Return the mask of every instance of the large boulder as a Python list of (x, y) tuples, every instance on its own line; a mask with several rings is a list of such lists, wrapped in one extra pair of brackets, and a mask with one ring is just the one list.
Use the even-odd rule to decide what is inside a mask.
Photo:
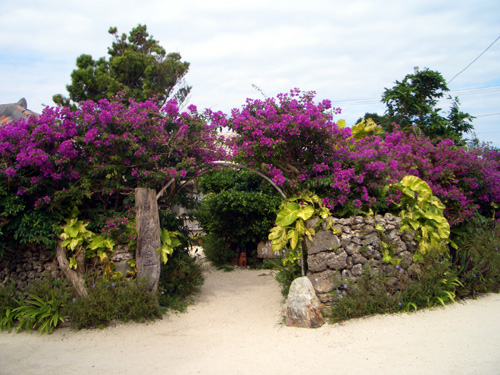
[(321, 311), (321, 304), (316, 294), (313, 286), (308, 277), (301, 277), (294, 280), (291, 284), (287, 301), (284, 307), (284, 311), (286, 320), (286, 325), (292, 327), (313, 328), (317, 328), (323, 325), (325, 321)]

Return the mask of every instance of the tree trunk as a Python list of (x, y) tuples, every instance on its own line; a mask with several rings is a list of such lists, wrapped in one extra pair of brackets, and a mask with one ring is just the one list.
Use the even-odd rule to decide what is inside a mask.
[(160, 259), (160, 255), (157, 251), (161, 245), (159, 216), (155, 190), (147, 188), (136, 188), (135, 193), (136, 223), (137, 236), (136, 259), (136, 264), (138, 276), (146, 277), (150, 282), (151, 289), (155, 291), (157, 290), (161, 266)]
[(65, 247), (61, 246), (61, 242), (58, 242), (56, 249), (56, 257), (60, 268), (64, 274), (70, 281), (75, 289), (76, 293), (81, 297), (88, 295), (85, 284), (84, 277), (83, 279), (84, 267), (85, 253), (84, 249), (80, 249), (79, 255), (77, 255), (77, 268), (78, 269), (74, 270), (69, 267), (69, 261), (67, 257), (67, 250)]

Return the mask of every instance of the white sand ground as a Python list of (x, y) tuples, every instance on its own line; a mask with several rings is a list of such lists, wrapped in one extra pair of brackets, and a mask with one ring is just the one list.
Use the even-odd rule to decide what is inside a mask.
[(171, 315), (161, 320), (147, 324), (124, 324), (100, 330), (73, 331), (69, 329), (58, 329), (51, 335), (0, 333), (0, 374), (28, 375), (33, 374), (218, 374), (362, 374), (407, 374), (500, 375), (500, 295), (496, 294), (439, 309), (422, 311), (417, 313), (380, 316), (354, 320), (342, 324), (328, 325), (312, 330), (281, 326), (281, 297), (278, 285), (268, 271), (238, 269), (228, 273), (212, 270), (206, 271), (206, 282), (196, 303), (183, 314)]

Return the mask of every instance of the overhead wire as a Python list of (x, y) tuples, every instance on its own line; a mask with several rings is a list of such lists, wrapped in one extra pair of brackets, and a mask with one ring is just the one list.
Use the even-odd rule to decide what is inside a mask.
[(451, 79), (448, 81), (448, 85), (449, 84), (457, 77), (466, 70), (476, 61), (487, 51), (500, 39), (500, 36), (498, 36), (487, 48), (470, 63), (463, 69), (459, 72)]

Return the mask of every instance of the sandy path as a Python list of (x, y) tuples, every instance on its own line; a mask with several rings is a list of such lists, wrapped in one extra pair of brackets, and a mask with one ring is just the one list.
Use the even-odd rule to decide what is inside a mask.
[(128, 324), (97, 330), (75, 332), (68, 329), (58, 330), (51, 335), (0, 333), (0, 374), (198, 374), (384, 374), (467, 374), (500, 375), (500, 295), (496, 294), (439, 309), (406, 315), (381, 316), (350, 321), (341, 325), (327, 325), (315, 330), (285, 327), (280, 324), (281, 297), (278, 285), (268, 271), (237, 270), (233, 272), (207, 271), (205, 284), (196, 304), (188, 308), (188, 313), (171, 316), (151, 324)]

